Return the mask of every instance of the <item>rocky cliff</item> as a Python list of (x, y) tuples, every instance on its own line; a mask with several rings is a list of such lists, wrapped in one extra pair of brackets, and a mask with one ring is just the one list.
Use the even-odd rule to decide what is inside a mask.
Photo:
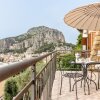
[(64, 39), (63, 33), (55, 29), (52, 29), (44, 26), (40, 26), (38, 27), (34, 27), (30, 29), (25, 33), (21, 35), (15, 37), (11, 37), (3, 39), (0, 40), (0, 52), (4, 52), (4, 51), (6, 52), (12, 50), (23, 50), (21, 49), (29, 51), (32, 50), (30, 51), (35, 51), (40, 47), (44, 45), (45, 43), (48, 44), (52, 43), (55, 44), (64, 43), (65, 41), (65, 37)]

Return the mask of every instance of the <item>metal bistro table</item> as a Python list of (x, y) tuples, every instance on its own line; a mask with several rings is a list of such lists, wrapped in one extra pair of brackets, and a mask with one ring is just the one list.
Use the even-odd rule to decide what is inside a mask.
[(88, 72), (88, 69), (86, 69), (90, 66), (88, 65), (93, 65), (100, 64), (100, 62), (97, 62), (92, 61), (88, 62), (71, 62), (71, 64), (81, 65), (83, 73), (82, 77), (81, 78), (81, 79), (75, 81), (75, 83), (74, 82), (72, 90), (74, 90), (74, 88), (75, 84), (78, 84), (76, 83), (83, 80), (84, 82), (84, 93), (86, 96), (86, 90), (85, 89), (87, 83), (88, 89), (88, 95), (90, 95), (90, 91), (89, 82), (90, 81), (94, 83), (96, 87), (96, 90), (98, 90), (97, 87), (97, 85), (95, 81), (91, 79), (87, 76)]

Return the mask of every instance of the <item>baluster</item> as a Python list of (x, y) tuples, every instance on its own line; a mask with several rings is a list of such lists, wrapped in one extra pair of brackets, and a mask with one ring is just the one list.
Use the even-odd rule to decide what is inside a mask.
[(36, 78), (35, 80), (36, 76), (36, 64), (35, 64), (30, 68), (32, 69), (32, 73), (31, 78), (33, 81), (33, 83), (31, 87), (31, 100), (36, 100)]

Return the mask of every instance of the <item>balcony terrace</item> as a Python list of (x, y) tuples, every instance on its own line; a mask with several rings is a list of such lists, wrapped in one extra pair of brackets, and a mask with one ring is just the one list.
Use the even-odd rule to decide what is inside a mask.
[[(76, 90), (77, 88), (77, 92), (78, 100), (98, 100), (100, 99), (99, 80), (99, 74), (100, 70), (98, 69), (94, 69), (95, 66), (93, 62), (93, 69), (88, 68), (88, 76), (87, 73), (84, 79), (83, 75), (84, 77), (84, 73), (83, 70), (79, 70), (78, 72), (82, 74), (83, 80), (81, 85), (81, 81), (77, 83), (77, 85), (75, 83), (75, 88), (74, 91), (69, 92), (70, 87), (69, 86), (70, 78), (66, 77), (63, 76), (64, 73), (73, 72), (77, 72), (77, 70), (71, 71), (67, 71), (64, 69), (60, 67), (61, 62), (59, 61), (60, 53), (62, 58), (63, 57), (62, 55), (68, 54), (72, 54), (73, 51), (54, 51), (56, 52), (49, 53), (38, 57), (32, 58), (22, 61), (7, 65), (3, 66), (5, 67), (0, 67), (0, 82), (1, 82), (7, 79), (12, 76), (16, 77), (15, 76), (16, 74), (18, 75), (19, 73), (27, 68), (31, 68), (31, 78), (30, 80), (25, 86), (17, 95), (13, 97), (13, 100), (21, 100), (19, 99), (26, 100), (76, 100)], [(44, 59), (45, 60), (45, 64), (44, 66), (38, 74), (36, 74), (37, 70), (36, 71), (37, 66), (38, 68), (37, 63), (42, 60)], [(96, 91), (96, 87), (93, 81), (90, 81), (87, 78), (89, 77), (95, 81), (96, 84), (98, 89)], [(71, 82), (71, 86), (78, 80), (75, 78), (75, 79), (73, 78)], [(88, 87), (90, 90), (90, 95), (88, 95)], [(62, 89), (61, 86), (61, 81), (62, 83)], [(85, 86), (86, 90), (84, 90), (84, 88)], [(100, 64), (98, 61), (97, 64)], [(86, 95), (83, 94), (86, 92)], [(84, 56), (86, 55), (81, 54)], [(90, 64), (91, 63), (87, 64), (90, 65)], [(86, 68), (85, 71), (87, 71)], [(86, 83), (86, 85), (83, 84)], [(89, 56), (88, 54), (87, 57)], [(72, 65), (71, 62), (70, 64)], [(71, 87), (71, 88), (72, 91), (72, 87)], [(88, 77), (86, 77), (87, 75)], [(88, 80), (88, 82), (86, 81)], [(82, 84), (82, 88), (81, 86)], [(75, 55), (75, 52), (74, 53)]]

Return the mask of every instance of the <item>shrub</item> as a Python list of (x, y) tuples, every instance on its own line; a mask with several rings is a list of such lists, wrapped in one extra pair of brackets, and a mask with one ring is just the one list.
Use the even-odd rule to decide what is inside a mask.
[(5, 84), (4, 95), (5, 100), (12, 100), (15, 95), (16, 97), (16, 95), (18, 92), (17, 82), (12, 78), (8, 80), (7, 80)]
[(31, 74), (29, 73), (31, 73), (29, 68), (25, 70), (18, 75), (15, 76), (15, 79), (17, 83), (18, 89), (19, 92), (22, 88), (23, 90), (23, 88), (30, 80), (31, 75), (30, 77)]
[(76, 46), (75, 50), (81, 50), (82, 48), (82, 43), (81, 45), (82, 39), (82, 34), (79, 34), (77, 40)]
[[(60, 64), (60, 69), (65, 70), (80, 70), (81, 67), (78, 65), (77, 66), (73, 64), (70, 63), (73, 61), (75, 61), (75, 57), (73, 53), (72, 54), (68, 54), (61, 56), (59, 56), (58, 60), (59, 58), (58, 64)], [(59, 68), (58, 67), (58, 69), (59, 69)]]

